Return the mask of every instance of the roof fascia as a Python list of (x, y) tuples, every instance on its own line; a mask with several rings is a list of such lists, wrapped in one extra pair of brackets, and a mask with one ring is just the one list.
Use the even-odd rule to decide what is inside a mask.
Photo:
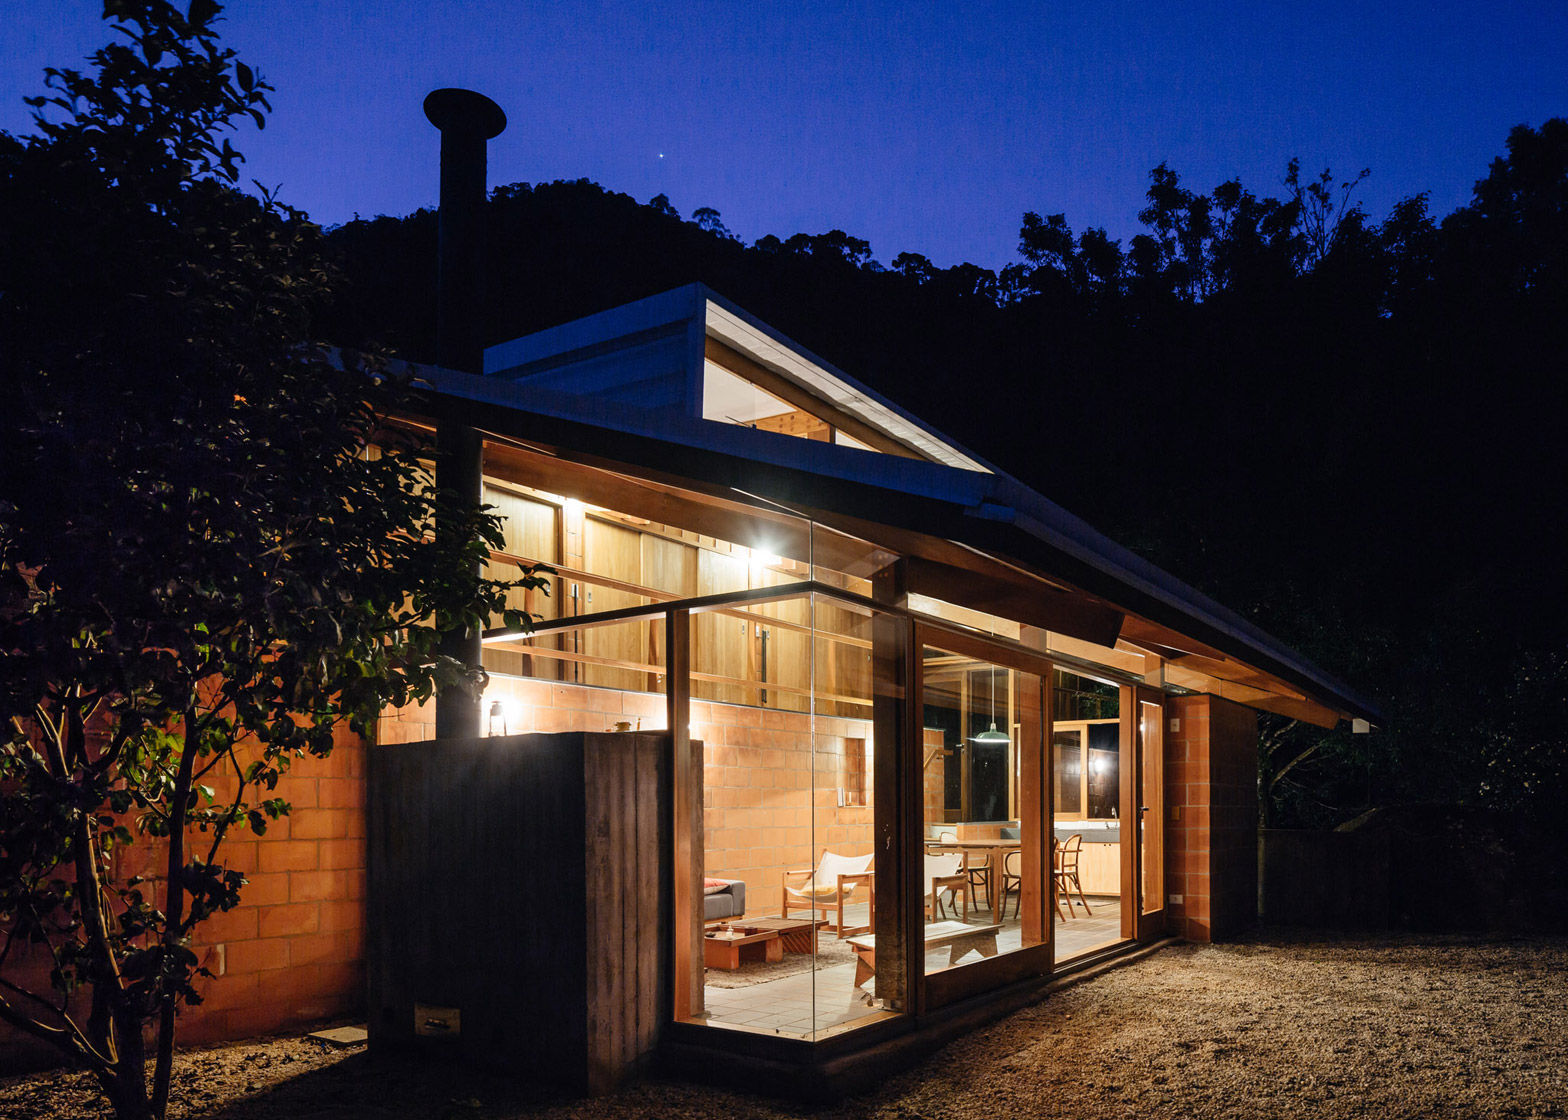
[(629, 303), (489, 347), (484, 352), (485, 375), (504, 374), (569, 354), (615, 343), (622, 339), (666, 327), (682, 328), (694, 320), (701, 322), (705, 315), (706, 290), (700, 285), (692, 284)]

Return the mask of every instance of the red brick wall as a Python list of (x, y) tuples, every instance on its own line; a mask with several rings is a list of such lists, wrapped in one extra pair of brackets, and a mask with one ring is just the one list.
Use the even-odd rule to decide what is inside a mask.
[(1168, 903), (1171, 932), (1197, 942), (1223, 939), (1250, 927), (1256, 920), (1257, 876), (1257, 738), (1255, 714), (1249, 708), (1212, 696), (1171, 697), (1166, 706), (1167, 717), (1178, 725), (1166, 730), (1167, 895), (1181, 897), (1181, 903)]

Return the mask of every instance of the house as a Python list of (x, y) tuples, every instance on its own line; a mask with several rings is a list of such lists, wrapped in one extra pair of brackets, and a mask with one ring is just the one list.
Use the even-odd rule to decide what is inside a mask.
[[(1376, 719), (1374, 707), (1266, 634), (1107, 539), (1021, 483), (701, 285), (692, 285), (490, 348), (483, 376), (427, 369), (432, 413), (483, 433), (484, 498), (507, 519), (505, 561), (550, 564), (553, 588), (515, 603), (543, 617), (527, 635), (496, 627), (484, 637), (486, 731), (494, 736), (645, 731), (666, 734), (675, 762), (663, 908), (619, 918), (612, 941), (666, 924), (665, 962), (644, 997), (655, 1019), (643, 1043), (692, 1066), (819, 1066), (907, 1035), (932, 1039), (980, 1005), (999, 1006), (1067, 971), (1169, 936), (1204, 942), (1246, 929), (1257, 916), (1256, 711), (1277, 712), (1325, 726)], [(432, 749), (434, 719), (428, 708), (388, 713), (380, 740)]]
[[(1373, 706), (1268, 635), (1114, 543), (1003, 471), (698, 284), (490, 348), (482, 375), (425, 367), (426, 406), (401, 418), (417, 428), (460, 421), (482, 434), (484, 498), (505, 518), (506, 548), (494, 561), (550, 565), (551, 589), (516, 594), (542, 621), (527, 634), (496, 627), (484, 636), (484, 727), (497, 752), (469, 743), (459, 754), (531, 769), (518, 796), (579, 804), (565, 851), (527, 853), (482, 869), (490, 885), (551, 916), (528, 937), (499, 922), (482, 936), (435, 904), (441, 885), (386, 856), (393, 838), (424, 852), (485, 795), (444, 760), (421, 771), (426, 794), (443, 790), (429, 836), (393, 814), (387, 782), (438, 754), (432, 706), (386, 712), (375, 744), (345, 742), (331, 758), (299, 763), (280, 792), (296, 806), (287, 826), (229, 846), (249, 880), (242, 906), (205, 924), (200, 949), (215, 975), (181, 1035), (184, 1042), (239, 1037), (366, 1009), (366, 954), (383, 945), (369, 977), (369, 1018), (407, 1035), (459, 1030), (497, 1047), (557, 1029), (533, 1003), (544, 987), (512, 983), (508, 970), (562, 971), (530, 938), (559, 937), (593, 968), (596, 921), (614, 945), (562, 1033), (615, 1034), (619, 1049), (584, 1084), (603, 1088), (646, 1059), (749, 1078), (854, 1080), (856, 1058), (915, 1052), (1037, 993), (1057, 977), (1168, 937), (1207, 942), (1244, 930), (1257, 915), (1256, 711), (1276, 712), (1324, 726), (1377, 719)], [(474, 969), (480, 942), (498, 946), (483, 984), (512, 1002), (491, 1019), (403, 967), (375, 893), (380, 858), (383, 896), (395, 887), (441, 958)], [(592, 775), (569, 790), (540, 778), (553, 743), (610, 759), (618, 744), (659, 771), (643, 793)], [(540, 881), (577, 884), (585, 846), (611, 865), (585, 920)], [(652, 822), (645, 841), (605, 840), (631, 814)], [(592, 801), (605, 833), (583, 828), (582, 798)], [(624, 1004), (630, 1025), (605, 1027)]]

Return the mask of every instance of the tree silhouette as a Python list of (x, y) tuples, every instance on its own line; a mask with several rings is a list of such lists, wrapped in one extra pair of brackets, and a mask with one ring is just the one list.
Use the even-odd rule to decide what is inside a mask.
[[(225, 134), (240, 120), (263, 121), (269, 87), (217, 40), (217, 4), (113, 3), (105, 7), (122, 39), (92, 55), (92, 72), (49, 70), (50, 96), (34, 100), (36, 135), (0, 142), (0, 370), (0, 639), (0, 1021), (53, 1045), (93, 1074), (120, 1118), (163, 1117), (168, 1104), (177, 1007), (201, 1002), (195, 981), (208, 974), (190, 947), (200, 923), (240, 902), (246, 878), (224, 855), (230, 834), (262, 831), (290, 809), (275, 787), (294, 759), (330, 754), (340, 730), (369, 734), (384, 706), (429, 696), (437, 682), (476, 684), (478, 673), (437, 657), (436, 617), (484, 626), (516, 583), (478, 578), (479, 561), (502, 542), (498, 521), (436, 491), (415, 446), (381, 421), (400, 393), (373, 361), (312, 342), (312, 317), (331, 292), (319, 229), (273, 199), (235, 190), (241, 157)], [(423, 532), (439, 514), (454, 531), (439, 544)], [(155, 1041), (150, 1083), (145, 1046)]]

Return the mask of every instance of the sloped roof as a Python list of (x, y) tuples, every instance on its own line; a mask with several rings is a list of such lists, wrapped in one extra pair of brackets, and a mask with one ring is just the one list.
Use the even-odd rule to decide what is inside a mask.
[[(486, 355), (487, 377), (422, 366), (420, 373), (437, 392), (432, 407), (494, 435), (579, 454), (583, 461), (635, 468), (651, 477), (684, 478), (767, 499), (818, 516), (826, 514), (933, 535), (994, 556), (1045, 581), (1061, 580), (1143, 621), (1137, 643), (1156, 649), (1164, 634), (1187, 637), (1202, 657), (1225, 656), (1300, 689), (1310, 699), (1347, 717), (1382, 720), (1375, 705), (1245, 619), (1128, 550), (1018, 480), (979, 459), (936, 430), (790, 343), (702, 286), (691, 286), (492, 348)], [(692, 362), (709, 334), (818, 390), (909, 446), (941, 450), (938, 461), (890, 455), (707, 420), (692, 408)], [(587, 372), (591, 391), (568, 391), (574, 373)], [(672, 362), (678, 338), (687, 359)]]
[(714, 338), (825, 404), (850, 415), (927, 459), (966, 470), (993, 471), (991, 466), (930, 425), (813, 354), (702, 284), (692, 284), (494, 346), (485, 353), (485, 374), (490, 377), (533, 384), (573, 395), (605, 397), (636, 406), (667, 409), (700, 417), (704, 339)]

